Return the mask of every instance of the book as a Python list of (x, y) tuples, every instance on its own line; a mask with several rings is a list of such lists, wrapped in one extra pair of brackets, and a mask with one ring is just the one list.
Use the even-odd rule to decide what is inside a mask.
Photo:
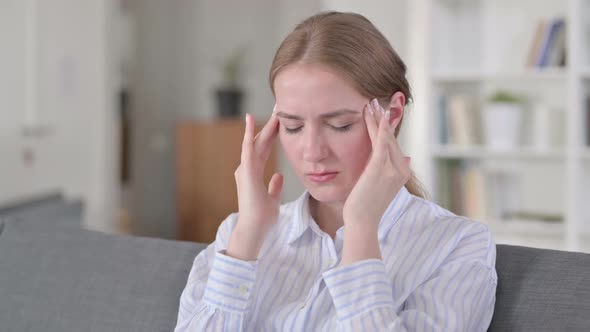
[(585, 127), (586, 135), (586, 144), (589, 148), (590, 146), (590, 96), (588, 96), (586, 100), (586, 115), (585, 113), (586, 119), (586, 123)]
[(441, 197), (443, 197), (445, 206), (448, 206), (449, 210), (458, 215), (461, 215), (474, 220), (483, 221), (487, 220), (487, 206), (488, 202), (486, 183), (486, 175), (483, 168), (477, 162), (471, 161), (451, 161), (443, 166), (442, 172), (447, 172), (449, 179), (440, 182)]
[(557, 35), (559, 34), (559, 30), (564, 28), (565, 22), (564, 18), (557, 18), (550, 22), (548, 27), (545, 32), (543, 42), (538, 54), (537, 63), (537, 67), (545, 67), (550, 65), (549, 60), (549, 55), (552, 51), (552, 48), (556, 47), (555, 43)]
[(481, 221), (483, 222), (486, 218), (486, 199), (485, 176), (482, 167), (474, 163), (470, 163), (465, 166), (463, 177), (464, 182), (463, 189), (464, 205), (463, 210), (465, 216), (471, 219)]
[(438, 204), (444, 208), (452, 211), (451, 202), (452, 204), (451, 190), (452, 192), (451, 186), (450, 171), (452, 166), (454, 162), (453, 160), (447, 160), (443, 159), (437, 163), (437, 167), (436, 167), (438, 175), (437, 191), (438, 195)]
[(449, 134), (448, 130), (449, 128), (447, 107), (447, 101), (445, 95), (441, 95), (439, 99), (439, 143), (442, 145), (449, 143)]
[(475, 144), (472, 110), (470, 103), (466, 96), (459, 94), (454, 94), (449, 96), (448, 97), (448, 102), (446, 106), (449, 126), (449, 139), (450, 143), (463, 146)]
[(547, 21), (543, 20), (539, 20), (537, 24), (533, 37), (529, 51), (527, 59), (527, 66), (532, 67), (536, 66), (539, 50), (541, 47), (542, 40), (548, 25)]
[(450, 168), (450, 185), (451, 191), (450, 196), (450, 211), (458, 215), (463, 215), (463, 210), (462, 175), (462, 168), (460, 164)]
[(548, 51), (547, 58), (545, 65), (554, 67), (559, 66), (564, 66), (565, 64), (566, 37), (566, 27), (565, 22), (562, 18), (555, 23), (555, 32), (552, 42)]
[(566, 20), (562, 17), (558, 17), (551, 20), (539, 20), (535, 28), (527, 56), (526, 65), (529, 67), (534, 67), (541, 68), (548, 67), (565, 66), (566, 62), (566, 41), (567, 37), (566, 26)]

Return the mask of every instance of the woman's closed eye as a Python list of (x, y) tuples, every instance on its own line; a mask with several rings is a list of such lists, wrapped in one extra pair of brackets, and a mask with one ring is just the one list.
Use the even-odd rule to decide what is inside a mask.
[(348, 125), (339, 126), (335, 126), (329, 125), (331, 128), (335, 130), (340, 132), (344, 132), (350, 130), (352, 126), (352, 124), (346, 124)]
[[(327, 124), (328, 127), (335, 131), (340, 132), (345, 132), (351, 129), (351, 128), (353, 124), (341, 125), (333, 125)], [(289, 134), (294, 134), (299, 132), (302, 130), (303, 126), (293, 127), (284, 126), (285, 132)]]

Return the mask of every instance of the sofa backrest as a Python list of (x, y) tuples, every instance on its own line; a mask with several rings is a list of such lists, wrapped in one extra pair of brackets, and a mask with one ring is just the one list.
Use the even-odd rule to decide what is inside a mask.
[(106, 234), (75, 227), (54, 227), (46, 223), (6, 222), (0, 240), (0, 331), (172, 331), (176, 323), (180, 295), (187, 281), (188, 273), (197, 254), (206, 245), (158, 239)]
[(498, 275), (498, 282), (495, 311), (489, 331), (586, 331), (590, 329), (590, 254), (503, 245), (497, 245), (497, 256), (496, 267)]
[(79, 199), (67, 199), (59, 192), (55, 191), (26, 198), (9, 203), (4, 203), (0, 208), (0, 221), (4, 221), (8, 220), (13, 221), (36, 223), (45, 223), (54, 226), (69, 226), (82, 227), (84, 207), (83, 201)]
[[(54, 227), (47, 223), (13, 222), (0, 223), (0, 330), (15, 331), (172, 331), (175, 326), (180, 295), (186, 283), (194, 258), (204, 248), (204, 244), (105, 234), (74, 227)], [(569, 331), (588, 330), (590, 323), (590, 255), (577, 253), (503, 245), (498, 245), (496, 266), (498, 277), (495, 311), (489, 331)]]
[(43, 193), (41, 193), (24, 198), (20, 198), (9, 202), (4, 202), (0, 204), (0, 215), (6, 214), (35, 206), (39, 206), (51, 204), (62, 201), (65, 199), (62, 193), (58, 190), (54, 190)]

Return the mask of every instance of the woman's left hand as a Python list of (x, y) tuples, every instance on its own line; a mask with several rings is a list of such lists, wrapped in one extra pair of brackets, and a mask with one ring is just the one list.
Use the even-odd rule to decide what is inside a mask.
[(410, 180), (412, 173), (409, 166), (411, 158), (403, 156), (394, 133), (395, 129), (402, 117), (398, 117), (390, 125), (390, 111), (385, 112), (375, 99), (366, 106), (363, 114), (372, 144), (372, 151), (371, 156), (363, 172), (345, 202), (343, 209), (343, 217), (345, 226), (358, 226), (365, 230), (377, 230), (379, 223), (384, 212), (402, 187)]

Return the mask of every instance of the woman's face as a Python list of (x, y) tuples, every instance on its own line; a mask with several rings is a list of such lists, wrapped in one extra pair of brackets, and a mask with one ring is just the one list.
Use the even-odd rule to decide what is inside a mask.
[(283, 69), (275, 79), (276, 112), (280, 122), (280, 141), (290, 162), (304, 185), (315, 199), (322, 202), (344, 202), (364, 169), (371, 152), (371, 143), (361, 111), (370, 100), (356, 91), (350, 83), (325, 67), (316, 65), (294, 64)]

